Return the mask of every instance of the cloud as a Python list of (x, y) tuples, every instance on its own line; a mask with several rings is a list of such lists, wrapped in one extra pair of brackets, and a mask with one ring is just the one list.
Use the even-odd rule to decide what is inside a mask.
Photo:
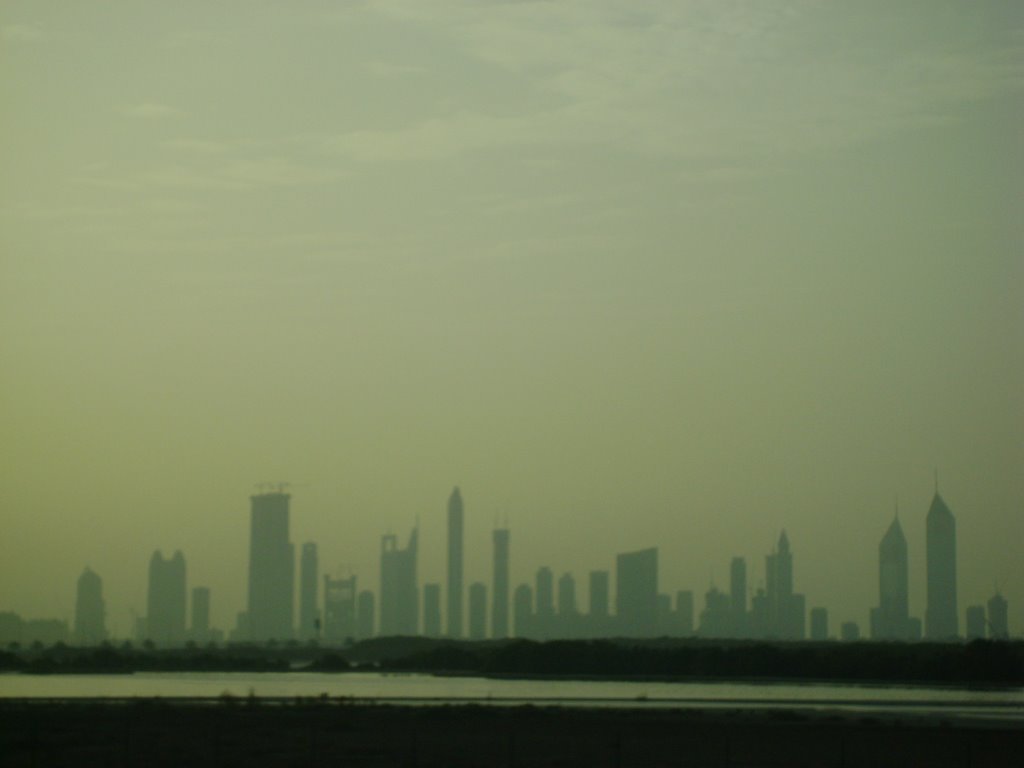
[(123, 113), (134, 118), (153, 120), (157, 120), (171, 118), (179, 116), (183, 114), (181, 111), (169, 105), (157, 102), (144, 102), (139, 104), (126, 107), (123, 109)]

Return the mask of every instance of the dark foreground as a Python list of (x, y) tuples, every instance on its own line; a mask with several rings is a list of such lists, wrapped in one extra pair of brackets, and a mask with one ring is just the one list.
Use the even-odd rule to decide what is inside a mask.
[(1017, 766), (1024, 751), (1024, 729), (1021, 724), (913, 717), (770, 711), (577, 709), (524, 706), (397, 706), (308, 701), (218, 701), (205, 703), (150, 700), (99, 702), (0, 700), (0, 766), (418, 766), (588, 766), (832, 766), (850, 768), (857, 766)]

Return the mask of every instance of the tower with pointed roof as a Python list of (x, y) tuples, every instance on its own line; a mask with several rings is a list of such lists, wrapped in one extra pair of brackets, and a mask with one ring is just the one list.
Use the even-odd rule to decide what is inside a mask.
[(788, 537), (784, 529), (780, 535), (775, 551), (766, 557), (766, 590), (767, 624), (765, 628), (767, 636), (784, 639), (804, 639), (806, 628), (804, 595), (793, 593), (793, 561)]
[(956, 545), (956, 526), (953, 514), (936, 489), (926, 520), (927, 602), (925, 618), (925, 638), (929, 640), (949, 640), (959, 635), (957, 598)]
[(879, 605), (871, 611), (871, 635), (873, 639), (892, 640), (900, 640), (909, 639), (910, 633), (908, 587), (908, 546), (900, 523), (898, 509), (879, 545)]
[(464, 513), (462, 496), (459, 488), (455, 486), (449, 498), (447, 512), (448, 549), (447, 556), (447, 636), (454, 638), (462, 637), (463, 632), (463, 535)]

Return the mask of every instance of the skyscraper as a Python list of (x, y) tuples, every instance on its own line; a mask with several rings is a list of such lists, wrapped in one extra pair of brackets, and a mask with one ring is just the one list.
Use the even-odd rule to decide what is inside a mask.
[(447, 633), (449, 637), (457, 638), (462, 636), (463, 598), (463, 502), (459, 488), (455, 486), (449, 498), (447, 519), (448, 533), (447, 613)]
[(160, 646), (166, 647), (181, 645), (185, 640), (186, 616), (186, 566), (184, 557), (181, 551), (176, 551), (172, 557), (165, 560), (158, 549), (150, 559), (147, 607), (147, 638)]
[(357, 604), (357, 637), (360, 639), (365, 639), (373, 637), (375, 633), (376, 619), (376, 607), (374, 593), (369, 590), (364, 590), (358, 593)]
[(390, 534), (382, 537), (380, 591), (380, 627), (379, 632), (380, 636), (399, 635), (413, 636), (419, 633), (419, 593), (417, 572), (418, 528), (413, 528), (406, 549), (399, 549), (396, 535)]
[(988, 637), (994, 640), (1009, 640), (1008, 623), (1008, 605), (1006, 599), (997, 591), (995, 595), (987, 601), (988, 621)]
[(522, 638), (534, 636), (533, 597), (532, 590), (528, 584), (520, 584), (516, 589), (513, 596), (513, 631), (515, 637)]
[(105, 641), (107, 637), (105, 622), (105, 606), (102, 593), (102, 579), (87, 566), (77, 581), (74, 627), (75, 642), (80, 645), (96, 645)]
[(510, 534), (509, 529), (494, 529), (493, 534), (493, 560), (492, 599), (492, 638), (500, 639), (508, 637), (509, 605)]
[(650, 548), (617, 555), (616, 584), (616, 608), (618, 629), (623, 636), (638, 637), (655, 637), (657, 628), (658, 576), (658, 548)]
[(929, 640), (949, 640), (957, 637), (959, 633), (957, 599), (956, 549), (956, 528), (953, 514), (936, 490), (926, 518), (927, 602), (925, 618), (925, 637)]
[(320, 617), (318, 609), (318, 562), (317, 545), (312, 542), (303, 543), (300, 565), (300, 589), (298, 637), (302, 640), (316, 639), (320, 633)]
[(441, 633), (441, 586), (437, 583), (428, 583), (423, 586), (423, 634), (428, 637), (439, 637)]
[(290, 495), (282, 492), (273, 492), (251, 496), (250, 545), (248, 591), (247, 630), (251, 641), (290, 640), (293, 633), (294, 609), (294, 548), (289, 535), (289, 509)]
[(741, 557), (734, 557), (731, 562), (730, 571), (730, 617), (729, 637), (747, 637), (747, 620), (746, 622), (747, 606), (747, 584), (746, 561)]
[(780, 535), (775, 551), (766, 557), (767, 611), (767, 635), (783, 639), (804, 639), (806, 627), (804, 595), (793, 593), (793, 562), (787, 533), (783, 530)]
[[(353, 639), (360, 633), (357, 624), (357, 577), (353, 575), (346, 577), (333, 578), (326, 573), (323, 578), (323, 624), (322, 633), (324, 640), (330, 643), (340, 643)], [(370, 619), (372, 623), (372, 599), (371, 601)]]
[(551, 569), (543, 565), (536, 573), (534, 595), (535, 602), (534, 623), (534, 632), (541, 638), (548, 638), (552, 636), (554, 629), (554, 598), (553, 575)]
[(470, 585), (469, 592), (469, 637), (474, 640), (483, 640), (486, 636), (486, 585), (481, 582), (475, 582)]
[(907, 543), (897, 515), (893, 520), (879, 545), (879, 606), (871, 611), (871, 639), (900, 640), (909, 639), (910, 631), (908, 604), (908, 554)]

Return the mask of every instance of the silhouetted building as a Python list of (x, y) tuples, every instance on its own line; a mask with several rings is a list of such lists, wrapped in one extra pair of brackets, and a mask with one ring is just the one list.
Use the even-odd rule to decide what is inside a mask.
[(45, 619), (23, 620), (21, 616), (13, 612), (0, 612), (0, 645), (5, 646), (14, 643), (27, 647), (36, 645), (49, 646), (59, 643), (66, 643), (69, 639), (69, 629), (66, 621), (55, 619)]
[(399, 549), (396, 535), (382, 536), (380, 594), (380, 636), (405, 635), (409, 636), (419, 634), (419, 609), (417, 571), (418, 530), (413, 528), (406, 549)]
[(560, 616), (564, 618), (575, 617), (577, 613), (576, 592), (575, 580), (571, 573), (567, 572), (560, 577), (558, 584), (558, 611)]
[(589, 580), (589, 614), (592, 619), (607, 620), (609, 616), (609, 572), (604, 570), (590, 571)]
[(828, 639), (828, 613), (826, 608), (822, 607), (811, 608), (810, 615), (810, 639), (814, 641), (823, 641)]
[(958, 625), (955, 517), (936, 490), (926, 520), (927, 600), (925, 619), (925, 640), (950, 640), (959, 635)]
[(289, 510), (290, 494), (275, 492), (251, 496), (251, 513), (247, 620), (249, 640), (260, 642), (274, 639), (282, 642), (291, 639), (293, 635), (295, 574), (294, 551), (289, 532)]
[(989, 638), (996, 640), (1009, 640), (1008, 621), (1008, 605), (1006, 599), (997, 591), (995, 595), (987, 602)]
[(549, 567), (543, 566), (536, 572), (534, 594), (535, 604), (534, 625), (533, 630), (536, 636), (543, 638), (551, 638), (554, 633), (554, 597), (553, 574)]
[(449, 637), (460, 638), (463, 633), (463, 503), (459, 487), (454, 487), (448, 502), (448, 551), (447, 596), (447, 633)]
[(423, 587), (423, 634), (429, 637), (439, 637), (441, 633), (441, 584), (429, 583)]
[(741, 557), (734, 557), (731, 562), (730, 569), (730, 611), (731, 617), (730, 621), (729, 636), (734, 637), (747, 637), (747, 572), (745, 559)]
[(158, 549), (150, 559), (147, 607), (147, 637), (160, 647), (180, 646), (184, 643), (186, 635), (186, 566), (184, 557), (180, 550), (175, 552), (171, 558), (165, 560)]
[[(323, 639), (332, 644), (342, 643), (357, 637), (369, 637), (360, 633), (359, 618), (362, 606), (356, 604), (360, 597), (357, 588), (357, 579), (355, 575), (339, 578), (333, 578), (325, 574), (323, 578), (323, 622), (322, 631)], [(372, 634), (373, 611), (372, 593), (365, 592), (369, 597), (369, 605), (367, 611), (370, 624), (369, 634)]]
[(360, 639), (365, 639), (373, 637), (375, 633), (376, 619), (375, 602), (374, 593), (368, 590), (364, 590), (358, 594), (357, 611), (357, 637)]
[(675, 621), (675, 633), (679, 636), (692, 636), (694, 633), (694, 601), (692, 591), (686, 590), (676, 592)]
[(629, 637), (655, 637), (657, 628), (658, 562), (658, 552), (656, 547), (632, 552), (617, 555), (616, 621), (620, 634)]
[(487, 592), (485, 584), (481, 582), (475, 582), (470, 585), (469, 592), (469, 638), (475, 640), (483, 640), (486, 636), (486, 608)]
[(871, 611), (871, 638), (878, 640), (909, 640), (911, 633), (910, 619), (908, 609), (908, 564), (907, 543), (897, 515), (879, 544), (879, 606)]
[(515, 637), (524, 638), (533, 636), (533, 597), (531, 588), (526, 584), (521, 584), (516, 588), (513, 598), (513, 629)]
[(984, 639), (986, 635), (985, 607), (981, 605), (973, 605), (966, 608), (966, 639), (971, 640)]
[(493, 639), (501, 639), (508, 636), (509, 608), (510, 537), (509, 529), (494, 529), (493, 534), (493, 562), (491, 631)]
[(210, 588), (198, 586), (191, 590), (191, 621), (189, 633), (191, 640), (197, 643), (208, 643), (212, 638), (210, 622)]
[(77, 644), (85, 646), (97, 645), (108, 639), (105, 624), (105, 605), (102, 593), (102, 581), (98, 575), (87, 567), (80, 576), (77, 582), (75, 615), (74, 622), (74, 639)]
[(766, 557), (767, 611), (767, 636), (783, 639), (803, 639), (805, 635), (805, 601), (803, 595), (793, 593), (793, 565), (789, 542), (786, 532), (782, 531), (775, 551)]
[(841, 623), (840, 634), (842, 641), (858, 641), (860, 638), (860, 630), (858, 624), (852, 621)]
[(320, 617), (318, 609), (318, 583), (319, 579), (317, 545), (311, 541), (303, 544), (300, 562), (300, 589), (298, 637), (302, 640), (309, 640), (318, 638), (320, 633)]
[(721, 592), (713, 584), (705, 595), (705, 606), (700, 615), (698, 634), (703, 637), (724, 638), (732, 635), (732, 612), (730, 596)]

